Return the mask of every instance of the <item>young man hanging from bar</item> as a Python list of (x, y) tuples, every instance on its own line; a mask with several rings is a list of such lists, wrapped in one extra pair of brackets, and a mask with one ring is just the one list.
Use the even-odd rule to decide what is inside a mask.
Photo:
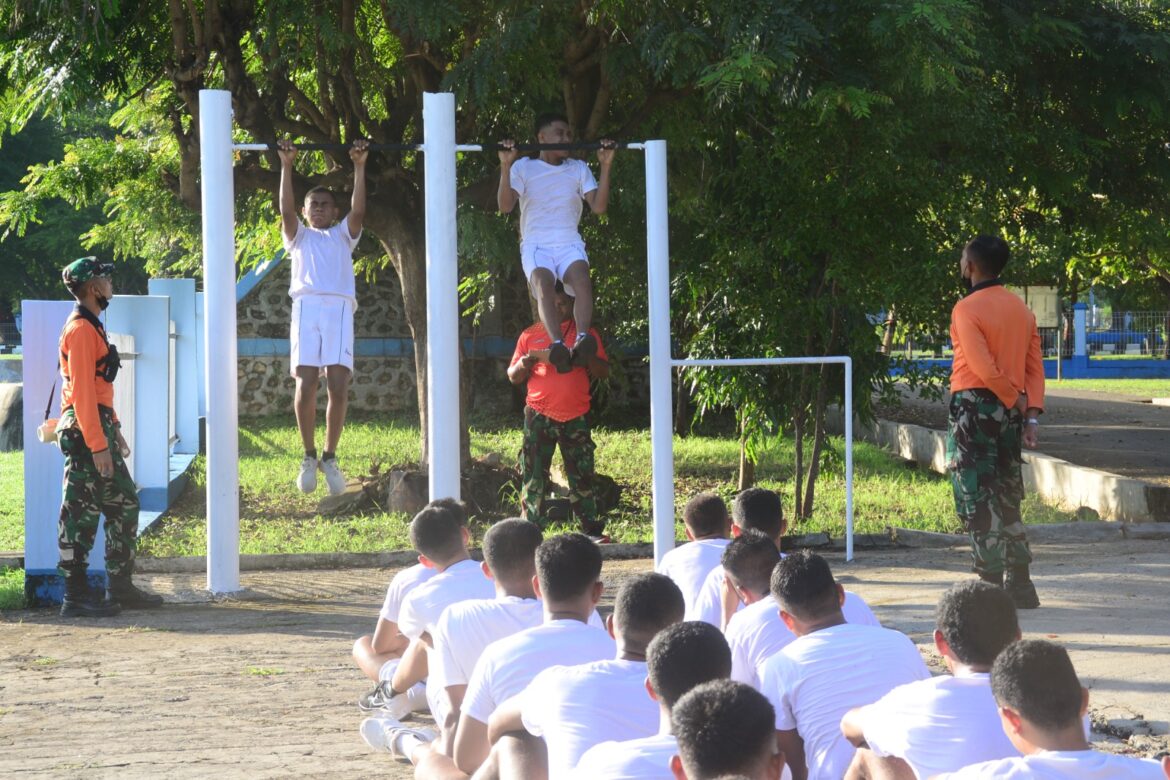
[[(365, 167), (368, 155), (368, 141), (356, 140), (349, 152), (355, 170), (350, 211), (342, 221), (334, 193), (323, 187), (314, 187), (305, 194), (302, 211), (304, 223), (297, 214), (293, 186), (293, 165), (298, 149), (287, 139), (278, 144), (281, 163), (281, 185), (279, 199), (283, 244), (292, 261), (290, 295), (292, 299), (290, 368), (296, 382), (294, 407), (305, 453), (296, 483), (302, 492), (311, 493), (316, 489), (318, 469), (324, 474), (330, 495), (340, 494), (347, 484), (335, 456), (344, 423), (353, 364), (353, 319), (356, 302), (352, 252), (359, 242), (366, 208)], [(318, 377), (324, 367), (328, 394), (325, 448), (318, 459), (315, 436)]]
[[(568, 373), (575, 366), (584, 366), (597, 353), (598, 341), (590, 334), (594, 300), (585, 245), (578, 228), (584, 200), (596, 215), (607, 210), (615, 143), (603, 138), (599, 151), (600, 179), (595, 180), (588, 164), (570, 157), (572, 151), (563, 149), (545, 149), (535, 158), (520, 158), (513, 139), (504, 139), (500, 144), (501, 171), (497, 197), (499, 211), (508, 215), (519, 203), (522, 268), (536, 302), (540, 319), (551, 341), (549, 361), (559, 373)], [(535, 126), (537, 141), (542, 144), (565, 144), (573, 142), (573, 131), (564, 115), (549, 113), (538, 116)], [(561, 281), (566, 292), (575, 299), (576, 340), (569, 344), (564, 343), (561, 331), (561, 319), (557, 311), (554, 284)]]

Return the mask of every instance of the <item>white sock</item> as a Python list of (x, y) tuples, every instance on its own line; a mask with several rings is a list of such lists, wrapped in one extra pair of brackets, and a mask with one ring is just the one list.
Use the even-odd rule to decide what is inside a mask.
[(392, 659), (385, 662), (380, 669), (378, 677), (379, 681), (391, 682), (395, 672), (401, 662), (401, 659)]
[(428, 706), (425, 681), (414, 684), (405, 694), (410, 704), (411, 712), (429, 709)]
[(413, 733), (404, 731), (395, 737), (394, 742), (394, 747), (396, 754), (407, 757), (413, 765), (414, 761), (414, 751), (421, 746), (428, 744)]

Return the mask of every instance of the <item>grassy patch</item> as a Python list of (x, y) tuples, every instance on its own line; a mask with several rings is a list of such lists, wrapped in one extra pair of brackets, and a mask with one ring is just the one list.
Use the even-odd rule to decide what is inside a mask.
[(24, 550), (24, 479), (23, 454), (20, 450), (11, 452), (0, 452), (0, 551)]
[(1143, 399), (1160, 398), (1170, 397), (1170, 379), (1117, 378), (1119, 379), (1065, 379), (1060, 381), (1050, 380), (1048, 386), (1052, 388), (1132, 395)]
[(244, 671), (245, 675), (262, 677), (277, 676), (285, 674), (285, 670), (278, 668), (261, 667), (247, 666)]
[[(299, 460), (298, 436), (291, 417), (276, 417), (245, 421), (240, 433), (241, 553), (370, 552), (409, 548), (406, 515), (380, 512), (345, 518), (322, 518), (315, 509), (324, 491), (305, 497), (293, 485)], [(855, 530), (859, 533), (880, 533), (890, 524), (936, 531), (958, 531), (949, 479), (931, 472), (910, 468), (879, 448), (860, 442), (855, 444)], [(594, 429), (598, 471), (615, 477), (622, 489), (621, 506), (607, 517), (607, 531), (616, 542), (652, 541), (650, 444), (645, 428), (601, 428)], [(738, 448), (734, 438), (715, 435), (695, 435), (675, 439), (675, 492), (679, 509), (692, 494), (710, 489), (729, 499), (734, 494)], [(346, 425), (341, 465), (350, 474), (412, 462), (417, 457), (418, 441), (414, 420), (357, 418)], [(207, 547), (202, 460), (194, 463), (192, 484), (167, 515), (141, 540), (140, 553), (153, 556), (204, 555)], [(827, 532), (838, 539), (844, 535), (845, 505), (843, 443), (839, 438), (831, 441), (832, 453), (817, 485), (816, 511), (811, 519), (791, 525), (791, 533)], [(793, 447), (790, 441), (777, 440), (764, 450), (756, 470), (759, 484), (779, 491), (791, 513)], [(499, 452), (510, 463), (520, 448), (520, 431), (509, 425), (487, 424), (472, 429), (472, 455)], [(1068, 515), (1028, 497), (1024, 513), (1030, 523), (1067, 521)], [(486, 525), (477, 522), (472, 529), (479, 540)], [(683, 538), (681, 522), (676, 531)]]
[(25, 573), (23, 569), (9, 568), (0, 570), (0, 610), (24, 609), (25, 604)]
[(56, 665), (60, 660), (50, 657), (39, 657), (33, 661), (33, 666), (44, 667), (48, 667)]

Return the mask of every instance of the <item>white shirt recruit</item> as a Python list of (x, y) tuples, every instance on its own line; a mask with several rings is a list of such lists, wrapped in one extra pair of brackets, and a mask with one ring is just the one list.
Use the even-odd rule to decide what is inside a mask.
[[(786, 646), (796, 638), (782, 621), (776, 601), (770, 596), (742, 608), (732, 616), (725, 631), (725, 635), (732, 653), (732, 666), (731, 679), (760, 688), (759, 666)], [(842, 611), (847, 622), (852, 624), (879, 626), (876, 616), (860, 596), (846, 590)]]
[(310, 227), (298, 221), (298, 231), (291, 241), (284, 237), (284, 247), (292, 262), (289, 294), (294, 300), (306, 294), (334, 295), (348, 298), (356, 309), (355, 278), (351, 253), (361, 239), (351, 237), (347, 219), (343, 218), (338, 224), (324, 230)]
[(929, 678), (930, 674), (915, 644), (900, 632), (872, 626), (845, 623), (816, 631), (794, 640), (760, 666), (761, 690), (776, 708), (777, 730), (797, 730), (803, 741), (809, 780), (838, 780), (844, 776), (853, 756), (854, 749), (841, 733), (840, 722), (847, 710), (876, 701), (898, 685)]
[(497, 707), (507, 699), (522, 692), (538, 673), (556, 664), (579, 664), (613, 657), (616, 652), (615, 642), (606, 631), (573, 619), (561, 619), (547, 622), (492, 643), (486, 648), (474, 667), (461, 711), (485, 725)]
[(392, 579), (389, 586), (379, 615), (381, 619), (397, 623), (402, 602), (406, 595), (418, 585), (430, 579), (438, 573), (434, 568), (424, 566), (419, 563), (398, 572)]
[(580, 160), (566, 158), (560, 165), (552, 165), (537, 158), (522, 158), (515, 161), (510, 169), (510, 184), (519, 196), (521, 242), (545, 246), (563, 245), (582, 241), (578, 228), (583, 206), (583, 195), (599, 187), (588, 164)]
[(586, 750), (600, 742), (653, 736), (659, 729), (659, 707), (645, 692), (646, 662), (627, 660), (606, 660), (574, 666), (557, 666), (544, 670), (534, 678), (521, 695), (520, 708), (525, 729), (534, 736), (543, 737), (547, 747), (550, 780), (566, 779)]
[(1165, 776), (1158, 761), (1084, 750), (1080, 751), (1043, 751), (1024, 757), (1009, 758), (978, 764), (938, 776), (942, 780), (1163, 780)]
[(454, 564), (415, 588), (403, 600), (399, 615), (398, 626), (401, 633), (410, 639), (417, 639), (425, 632), (433, 632), (444, 609), (453, 604), (470, 599), (488, 599), (495, 595), (494, 583), (482, 573), (479, 562), (468, 559)]
[(713, 569), (719, 567), (722, 554), (730, 539), (705, 539), (688, 542), (667, 552), (663, 557), (656, 569), (658, 573), (668, 576), (682, 590), (687, 618), (693, 613), (698, 595), (707, 577)]
[(1020, 755), (1003, 730), (996, 703), (991, 690), (989, 673), (968, 673), (957, 676), (943, 676), (907, 683), (894, 689), (877, 701), (861, 708), (860, 719), (866, 742), (877, 756), (896, 756), (906, 761), (918, 778), (922, 779), (977, 763)]

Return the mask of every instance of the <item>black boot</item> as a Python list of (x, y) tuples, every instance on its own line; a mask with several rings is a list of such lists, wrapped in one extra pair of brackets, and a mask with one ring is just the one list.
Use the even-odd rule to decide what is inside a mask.
[(61, 617), (111, 617), (120, 613), (121, 607), (117, 602), (106, 599), (104, 593), (89, 589), (86, 572), (83, 568), (81, 571), (72, 570), (67, 574), (65, 582), (65, 594), (60, 611)]
[(135, 586), (132, 582), (130, 573), (119, 575), (110, 575), (108, 589), (109, 598), (118, 602), (126, 609), (145, 609), (158, 607), (165, 603), (162, 596), (144, 591)]
[(1029, 568), (1027, 564), (1012, 566), (1008, 571), (1004, 586), (1018, 609), (1035, 609), (1041, 605), (1035, 587), (1030, 578)]

